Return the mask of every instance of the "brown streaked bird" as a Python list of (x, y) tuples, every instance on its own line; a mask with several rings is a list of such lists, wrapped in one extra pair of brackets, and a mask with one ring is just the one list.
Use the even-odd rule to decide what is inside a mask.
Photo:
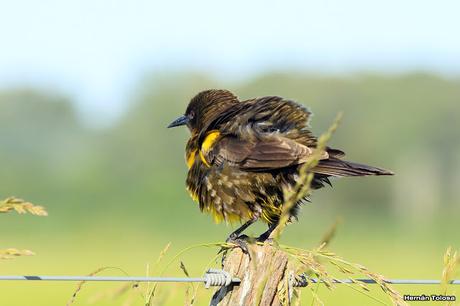
[[(301, 165), (309, 158), (317, 144), (317, 138), (310, 132), (308, 123), (311, 113), (304, 107), (294, 101), (275, 96), (269, 96), (241, 101), (228, 90), (207, 90), (197, 94), (190, 102), (184, 114), (171, 123), (168, 128), (185, 125), (190, 129), (191, 136), (186, 145), (186, 163), (189, 169), (186, 181), (187, 189), (194, 200), (198, 202), (201, 210), (212, 214), (216, 222), (224, 221), (229, 222), (239, 221), (243, 224), (229, 236), (229, 240), (236, 240), (243, 231), (257, 220), (261, 220), (268, 224), (268, 230), (257, 238), (261, 242), (267, 239), (278, 223), (282, 211), (283, 199), (283, 189), (295, 185)], [(314, 177), (312, 183), (312, 189), (318, 189), (330, 183), (329, 178), (337, 177), (377, 175), (392, 175), (392, 171), (342, 160), (345, 152), (327, 147), (317, 166), (313, 168)], [(292, 211), (292, 217), (296, 218), (301, 200)]]

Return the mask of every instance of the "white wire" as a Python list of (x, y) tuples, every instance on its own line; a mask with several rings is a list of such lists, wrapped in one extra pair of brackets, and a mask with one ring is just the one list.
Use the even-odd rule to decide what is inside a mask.
[[(0, 281), (90, 281), (111, 282), (109, 281), (118, 282), (202, 282), (206, 283), (209, 280), (208, 273), (204, 277), (199, 278), (167, 277), (130, 277), (108, 276), (56, 276), (34, 275), (26, 276), (28, 275), (0, 275)], [(441, 284), (441, 280), (419, 279), (388, 279), (384, 281), (390, 284), (403, 284), (426, 285), (434, 285)], [(352, 284), (356, 282), (363, 282), (369, 284), (376, 284), (376, 281), (372, 279), (344, 279), (340, 280), (333, 280), (333, 282), (338, 284), (343, 283)], [(307, 278), (307, 281), (314, 283), (325, 282), (321, 279)], [(448, 284), (460, 285), (460, 280), (451, 280)], [(239, 283), (241, 279), (235, 278), (231, 278), (231, 283)]]

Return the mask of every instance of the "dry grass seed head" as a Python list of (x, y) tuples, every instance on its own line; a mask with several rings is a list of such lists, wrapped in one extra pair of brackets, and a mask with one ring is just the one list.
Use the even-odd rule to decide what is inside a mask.
[(460, 264), (460, 255), (457, 251), (453, 251), (453, 249), (450, 245), (446, 251), (443, 258), (444, 267), (442, 272), (441, 283), (441, 293), (445, 295), (447, 294), (448, 286), (448, 285), (454, 277), (457, 271), (457, 269)]
[(14, 197), (10, 197), (0, 202), (0, 213), (7, 213), (13, 210), (20, 214), (31, 213), (29, 214), (40, 216), (47, 216), (48, 214), (44, 207), (36, 205), (21, 199)]

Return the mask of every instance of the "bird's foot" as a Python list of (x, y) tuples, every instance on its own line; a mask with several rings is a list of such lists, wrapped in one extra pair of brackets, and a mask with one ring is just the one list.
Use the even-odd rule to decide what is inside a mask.
[(260, 235), (262, 236), (260, 236), (255, 240), (258, 242), (263, 243), (272, 244), (276, 241), (274, 239), (268, 236)]
[(273, 238), (270, 238), (270, 233), (264, 232), (266, 233), (261, 234), (256, 240), (258, 242), (264, 243), (266, 242), (271, 243), (273, 240)]
[(229, 249), (230, 248), (240, 248), (244, 254), (249, 254), (248, 245), (248, 243), (252, 242), (254, 238), (250, 238), (249, 236), (243, 234), (238, 236), (234, 235), (230, 235), (226, 240), (226, 243), (230, 245)]
[(249, 243), (254, 242), (254, 238), (248, 236), (243, 234), (244, 235), (239, 235), (239, 236), (232, 233), (226, 240), (227, 245), (222, 247), (219, 252), (223, 254), (221, 263), (223, 268), (226, 257), (227, 253), (230, 249), (236, 248), (240, 248), (244, 254), (248, 255), (250, 259), (251, 257), (248, 246)]
[(278, 222), (276, 222), (271, 224), (270, 225), (268, 229), (268, 230), (261, 234), (256, 240), (256, 241), (260, 243), (264, 243), (273, 244), (274, 242), (276, 243), (275, 239), (271, 237), (274, 231), (278, 225)]

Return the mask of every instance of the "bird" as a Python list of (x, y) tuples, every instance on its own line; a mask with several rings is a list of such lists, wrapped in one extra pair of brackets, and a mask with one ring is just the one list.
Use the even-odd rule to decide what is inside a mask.
[[(228, 236), (227, 241), (237, 241), (248, 227), (259, 220), (267, 224), (269, 228), (257, 238), (258, 242), (267, 240), (279, 223), (283, 208), (283, 190), (294, 187), (299, 178), (299, 169), (310, 158), (317, 145), (318, 141), (311, 131), (309, 121), (312, 114), (306, 107), (292, 100), (277, 96), (265, 96), (241, 101), (232, 92), (222, 89), (210, 89), (199, 92), (191, 99), (184, 114), (169, 124), (168, 128), (186, 125), (191, 133), (185, 148), (185, 159), (188, 170), (186, 181), (186, 188), (193, 200), (198, 202), (200, 210), (211, 214), (216, 222), (236, 223), (242, 224)], [(313, 172), (311, 188), (315, 190), (331, 184), (330, 178), (365, 176), (393, 175), (392, 171), (344, 160), (345, 154), (342, 150), (326, 147), (317, 165), (309, 171)], [(297, 219), (301, 204), (309, 200), (308, 195), (296, 203), (294, 208), (289, 211), (289, 218)]]

